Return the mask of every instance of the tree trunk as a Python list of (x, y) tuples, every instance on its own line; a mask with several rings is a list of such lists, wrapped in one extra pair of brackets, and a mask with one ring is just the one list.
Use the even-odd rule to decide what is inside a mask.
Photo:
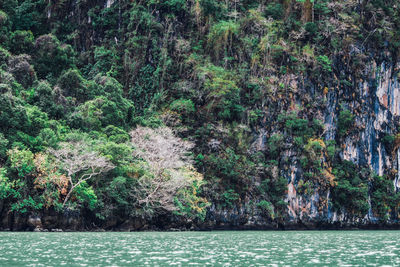
[(63, 208), (69, 199), (73, 191), (76, 186), (77, 185), (73, 186), (69, 192), (68, 193), (64, 200), (63, 204)]
[(305, 0), (304, 5), (303, 3), (302, 13), (302, 17), (301, 19), (303, 23), (311, 22), (312, 20), (313, 6), (313, 2), (310, 1), (312, 0)]
[(292, 11), (292, 8), (294, 0), (282, 0), (281, 5), (282, 3), (285, 13), (284, 11), (284, 16), (285, 20), (289, 17)]

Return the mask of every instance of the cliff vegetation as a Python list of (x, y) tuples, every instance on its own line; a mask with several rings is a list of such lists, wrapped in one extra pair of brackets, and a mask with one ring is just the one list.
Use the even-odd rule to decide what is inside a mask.
[(400, 207), (400, 120), (399, 54), (400, 50), (400, 6), (397, 0), (67, 0), (0, 0), (0, 228), (17, 230), (39, 228), (132, 230), (178, 228), (276, 228), (334, 226), (399, 225)]

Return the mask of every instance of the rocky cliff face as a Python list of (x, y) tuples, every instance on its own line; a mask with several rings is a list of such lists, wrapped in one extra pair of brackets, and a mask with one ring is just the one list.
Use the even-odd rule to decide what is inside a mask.
[[(348, 109), (356, 112), (354, 120), (356, 130), (339, 144), (340, 150), (340, 157), (344, 160), (352, 161), (358, 166), (366, 168), (381, 176), (396, 172), (392, 177), (393, 185), (397, 191), (399, 175), (397, 171), (399, 166), (399, 151), (395, 148), (389, 152), (381, 139), (388, 134), (392, 134), (397, 131), (400, 108), (399, 103), (400, 99), (399, 94), (400, 87), (394, 71), (397, 67), (385, 62), (378, 64), (372, 59), (370, 65), (365, 69), (366, 81), (359, 80), (354, 82), (358, 85), (352, 96), (346, 96), (346, 92), (335, 89), (331, 90), (325, 97), (326, 101), (326, 107), (324, 111), (325, 140), (335, 140), (337, 129), (336, 125), (339, 105), (344, 97), (347, 100), (345, 104)], [(288, 209), (292, 220), (296, 221), (297, 219), (310, 221), (321, 220), (329, 223), (342, 222), (351, 222), (345, 212), (339, 215), (331, 210), (329, 203), (330, 191), (316, 191), (309, 199), (296, 195), (296, 182), (301, 179), (296, 171), (299, 167), (295, 165), (291, 167), (291, 172), (287, 174), (289, 178), (288, 195)], [(377, 222), (377, 220), (370, 210), (361, 221), (365, 224)], [(318, 211), (317, 207), (320, 206), (321, 194), (328, 202), (323, 210)], [(392, 223), (397, 222), (397, 218), (392, 218)]]
[[(392, 183), (396, 192), (399, 188), (399, 168), (400, 152), (396, 144), (389, 146), (385, 144), (384, 137), (388, 135), (392, 135), (398, 131), (400, 110), (400, 85), (398, 81), (397, 72), (399, 65), (386, 62), (378, 63), (371, 58), (370, 64), (364, 69), (365, 79), (354, 80), (357, 89), (350, 94), (341, 88), (332, 88), (322, 97), (315, 96), (313, 101), (320, 102), (322, 108), (318, 110), (312, 110), (310, 115), (321, 118), (324, 123), (324, 130), (323, 135), (325, 142), (337, 140), (340, 159), (353, 162), (357, 168), (357, 172), (362, 172), (362, 169), (368, 170), (377, 175), (382, 176), (387, 175)], [(304, 179), (304, 171), (300, 163), (300, 154), (289, 144), (287, 149), (282, 153), (286, 158), (284, 166), (281, 166), (280, 174), (288, 180), (287, 195), (287, 212), (284, 220), (280, 223), (273, 223), (270, 219), (266, 219), (250, 201), (232, 210), (215, 211), (215, 207), (210, 209), (210, 219), (218, 224), (247, 227), (274, 228), (278, 227), (311, 229), (320, 227), (324, 228), (339, 227), (379, 227), (382, 223), (372, 210), (371, 203), (371, 190), (368, 191), (368, 211), (361, 217), (355, 218), (344, 209), (336, 212), (332, 207), (331, 188), (314, 187), (312, 192), (306, 195), (298, 192), (299, 182)], [(353, 131), (349, 135), (338, 140), (337, 134), (338, 110), (344, 107), (355, 112)], [(265, 127), (261, 129), (254, 144), (260, 150), (267, 150), (265, 146), (268, 133), (272, 128)], [(304, 98), (311, 95), (313, 87), (307, 89), (302, 87), (292, 101), (304, 103)], [(390, 216), (385, 223), (395, 227), (399, 223), (397, 216)], [(326, 162), (330, 160), (323, 156), (320, 162)]]
[[(35, 124), (5, 131), (0, 128), (0, 168), (5, 170), (3, 177), (16, 192), (4, 194), (4, 200), (0, 198), (1, 229), (105, 229), (109, 230), (190, 229), (301, 229), (353, 227), (398, 227), (400, 211), (400, 143), (399, 22), (400, 12), (396, 1), (305, 1), (255, 1), (181, 0), (159, 1), (97, 0), (91, 1), (64, 0), (5, 4), (0, 2), (0, 25), (4, 38), (0, 38), (0, 53), (0, 83), (10, 96), (1, 103), (20, 100), (22, 109), (43, 113), (41, 118), (59, 122), (52, 145), (57, 146), (72, 129), (93, 139), (93, 143), (110, 142), (100, 149), (102, 153), (117, 156), (105, 149), (124, 148), (128, 151), (138, 149), (129, 140), (128, 132), (140, 125), (152, 127), (169, 126), (176, 136), (193, 142), (193, 164), (205, 183), (190, 192), (188, 199), (205, 200), (202, 207), (196, 206), (175, 208), (145, 207), (132, 195), (139, 190), (134, 183), (146, 172), (136, 165), (138, 159), (128, 153), (115, 161), (117, 171), (88, 182), (85, 192), (93, 194), (85, 199), (76, 195), (71, 197), (71, 209), (56, 206), (65, 199), (62, 190), (54, 190), (55, 199), (42, 203), (48, 196), (47, 188), (37, 185), (38, 177), (45, 175), (34, 166), (23, 172), (16, 172), (17, 161), (12, 167), (7, 152), (16, 144), (34, 159), (46, 152), (50, 122), (44, 132)], [(28, 16), (21, 16), (18, 10), (36, 9)], [(24, 180), (30, 187), (16, 188), (19, 180)], [(41, 93), (38, 85), (41, 79), (47, 79), (46, 86), (42, 83)], [(119, 137), (111, 138), (111, 130), (120, 133)], [(11, 104), (7, 114), (15, 114)], [(102, 106), (106, 98), (113, 102)], [(119, 116), (119, 122), (114, 122), (112, 116)], [(44, 95), (50, 93), (55, 95), (48, 99)], [(87, 199), (97, 202), (89, 206)], [(207, 213), (197, 214), (203, 207)], [(72, 186), (66, 182), (64, 191)]]

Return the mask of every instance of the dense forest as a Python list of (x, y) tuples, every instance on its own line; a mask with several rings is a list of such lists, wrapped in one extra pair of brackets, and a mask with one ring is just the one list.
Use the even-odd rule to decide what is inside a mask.
[(133, 230), (178, 228), (182, 229), (315, 227), (319, 225), (397, 225), (400, 214), (399, 171), (400, 159), (400, 63), (400, 5), (396, 0), (79, 0), (0, 0), (0, 229), (20, 230), (38, 228)]

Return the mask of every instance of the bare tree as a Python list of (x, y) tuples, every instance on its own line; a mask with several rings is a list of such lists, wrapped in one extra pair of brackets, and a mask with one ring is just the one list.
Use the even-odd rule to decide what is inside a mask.
[(167, 127), (163, 127), (155, 129), (144, 127), (138, 127), (131, 132), (132, 142), (137, 149), (135, 151), (135, 156), (139, 156), (149, 163), (152, 169), (158, 174), (166, 169), (177, 169), (192, 164), (192, 160), (190, 155), (190, 151), (195, 145), (191, 142), (180, 139), (174, 135), (171, 129)]
[(145, 127), (139, 127), (131, 132), (132, 142), (135, 147), (134, 156), (142, 159), (146, 161), (150, 170), (153, 175), (144, 175), (138, 179), (139, 186), (134, 196), (138, 198), (138, 202), (146, 207), (153, 208), (161, 208), (171, 211), (176, 209), (174, 203), (174, 197), (180, 189), (190, 185), (196, 179), (203, 176), (196, 172), (193, 166), (190, 150), (194, 145), (192, 142), (186, 141), (175, 136), (170, 128), (164, 127), (153, 129)]
[(97, 152), (90, 150), (88, 146), (83, 142), (73, 142), (69, 143), (62, 143), (60, 149), (49, 149), (49, 153), (54, 156), (56, 162), (60, 168), (66, 172), (70, 184), (70, 188), (63, 202), (63, 207), (67, 203), (74, 189), (83, 182), (88, 180), (97, 175), (108, 172), (115, 167), (106, 157), (102, 156)]

